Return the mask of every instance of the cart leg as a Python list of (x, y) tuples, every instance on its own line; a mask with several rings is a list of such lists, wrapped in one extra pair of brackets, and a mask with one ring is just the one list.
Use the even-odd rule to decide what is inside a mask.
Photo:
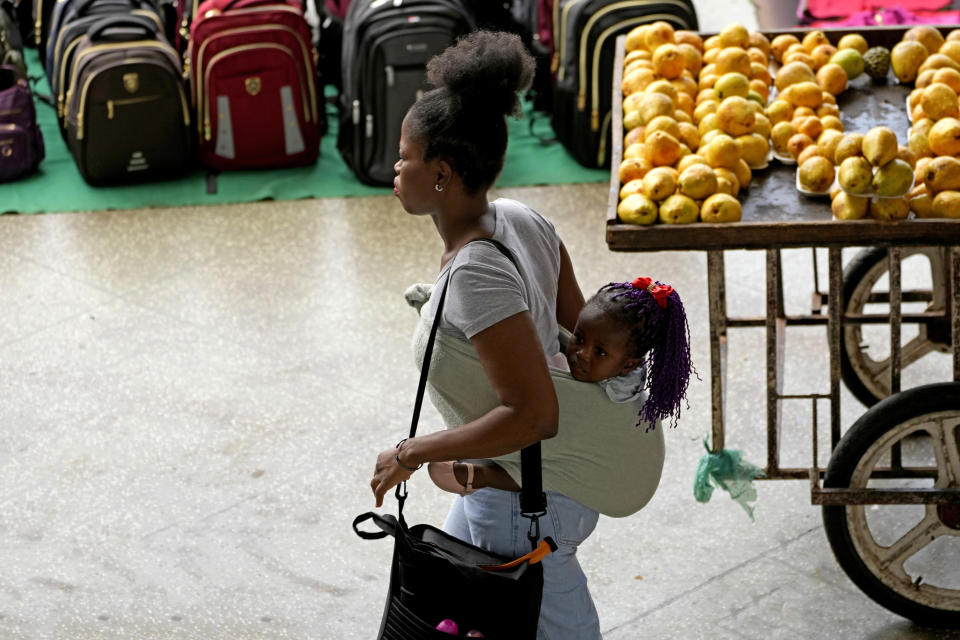
[(840, 357), (842, 322), (843, 311), (845, 304), (843, 297), (842, 264), (841, 247), (831, 247), (828, 251), (829, 293), (828, 324), (828, 335), (830, 362), (830, 395), (831, 451), (836, 447), (840, 439), (840, 388), (841, 366)]
[(783, 302), (781, 272), (781, 250), (766, 250), (766, 281), (767, 289), (766, 318), (766, 351), (767, 395), (767, 466), (766, 473), (773, 477), (779, 469), (779, 450), (781, 415), (781, 404), (784, 358), (784, 342), (786, 321)]
[(726, 312), (724, 255), (722, 250), (709, 250), (707, 254), (708, 290), (710, 327), (711, 379), (712, 409), (712, 452), (720, 452), (724, 446), (724, 426), (726, 361), (727, 341), (727, 316)]
[(901, 247), (889, 247), (888, 253), (890, 337), (891, 342), (890, 355), (890, 383), (891, 395), (899, 393), (901, 384), (901, 356), (902, 352), (901, 343), (902, 296), (901, 283)]
[[(891, 395), (899, 393), (901, 386), (901, 374), (902, 356), (901, 339), (902, 329), (901, 325), (902, 311), (901, 247), (888, 247), (889, 297), (890, 337), (891, 342), (890, 357), (890, 383)], [(902, 467), (901, 446), (896, 442), (890, 449), (891, 467), (898, 468)]]
[(960, 381), (960, 247), (951, 247), (950, 252), (951, 275), (949, 279), (950, 287), (949, 295), (951, 314), (952, 333), (953, 375), (954, 381)]

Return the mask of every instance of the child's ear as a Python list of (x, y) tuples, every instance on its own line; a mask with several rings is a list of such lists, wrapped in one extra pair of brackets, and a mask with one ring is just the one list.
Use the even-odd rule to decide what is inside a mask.
[(642, 358), (631, 358), (626, 360), (623, 366), (618, 375), (624, 375), (632, 371), (638, 367), (642, 364)]

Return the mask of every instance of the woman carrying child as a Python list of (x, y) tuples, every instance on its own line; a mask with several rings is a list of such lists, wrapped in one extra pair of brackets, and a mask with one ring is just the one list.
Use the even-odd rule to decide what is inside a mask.
[[(436, 287), (448, 287), (439, 331), (473, 348), (496, 399), (489, 408), (467, 417), (454, 428), (409, 439), (378, 454), (371, 486), (378, 508), (385, 494), (426, 463), (495, 458), (557, 435), (558, 399), (546, 360), (559, 352), (559, 326), (572, 331), (584, 302), (569, 256), (552, 224), (527, 206), (508, 198), (489, 202), (487, 195), (503, 166), (507, 143), (506, 116), (520, 113), (517, 93), (530, 85), (535, 63), (515, 35), (479, 31), (471, 34), (429, 63), (426, 77), (436, 88), (424, 94), (410, 110), (403, 123), (393, 191), (409, 214), (431, 216), (444, 245)], [(577, 547), (595, 528), (598, 512), (559, 492), (547, 490), (548, 516), (540, 519), (542, 536), (551, 536), (560, 547), (544, 559), (544, 583), (538, 638), (559, 640), (600, 639), (598, 616), (576, 556)], [(488, 488), (466, 497), (457, 496), (443, 528), (449, 533), (503, 555), (518, 557), (529, 551), (526, 522), (521, 516), (518, 493)], [(421, 315), (431, 322), (439, 295), (432, 298)], [(513, 261), (488, 242), (471, 242), (483, 238), (496, 240), (508, 249)]]
[[(558, 353), (549, 360), (550, 367), (570, 372), (574, 380), (599, 384), (611, 402), (638, 404), (639, 425), (651, 430), (662, 419), (678, 420), (691, 371), (688, 332), (685, 312), (679, 296), (671, 287), (641, 276), (631, 282), (606, 284), (588, 300), (578, 316), (575, 328), (564, 353)], [(521, 486), (503, 468), (489, 460), (430, 462), (428, 471), (435, 484), (441, 489), (464, 496), (486, 487), (518, 492)]]

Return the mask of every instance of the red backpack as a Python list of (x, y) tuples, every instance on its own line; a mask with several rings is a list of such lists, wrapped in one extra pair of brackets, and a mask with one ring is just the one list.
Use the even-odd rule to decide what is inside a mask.
[(317, 75), (310, 30), (298, 0), (207, 0), (199, 6), (190, 30), (189, 69), (191, 96), (196, 110), (200, 160), (207, 167), (220, 170), (303, 166), (316, 162), (323, 128), (319, 119), (325, 114), (318, 106)]

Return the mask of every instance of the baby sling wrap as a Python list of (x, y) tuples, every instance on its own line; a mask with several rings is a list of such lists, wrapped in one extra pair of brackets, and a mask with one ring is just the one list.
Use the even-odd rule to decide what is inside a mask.
[[(639, 511), (652, 497), (660, 480), (664, 458), (664, 437), (660, 423), (648, 430), (646, 425), (636, 426), (641, 401), (618, 403), (610, 400), (600, 385), (577, 381), (568, 372), (550, 369), (559, 403), (559, 428), (556, 437), (541, 441), (541, 457), (543, 490), (561, 493), (600, 513), (612, 517), (624, 517)], [(478, 418), (498, 406), (501, 402), (492, 387), (471, 344), (441, 331), (436, 336), (426, 388), (429, 396), (447, 428), (454, 428)], [(422, 363), (432, 319), (421, 314), (413, 339), (415, 363)], [(520, 451), (494, 459), (517, 483), (521, 484)], [(565, 345), (567, 336), (561, 328), (561, 343)]]

